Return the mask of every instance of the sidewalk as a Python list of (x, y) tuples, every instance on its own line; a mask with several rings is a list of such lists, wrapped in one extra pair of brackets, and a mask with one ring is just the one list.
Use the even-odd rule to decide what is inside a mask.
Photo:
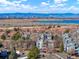
[(73, 56), (72, 57), (72, 58), (77, 59), (79, 59), (79, 57)]
[(57, 54), (54, 55), (59, 58), (64, 59), (64, 58)]
[(55, 53), (55, 57), (56, 56), (62, 59), (67, 59), (68, 54), (67, 56), (67, 54), (63, 52), (64, 53)]
[[(64, 51), (63, 53), (55, 53), (55, 57), (56, 56), (59, 58), (63, 59), (67, 59), (68, 53), (67, 55)], [(74, 59), (79, 59), (79, 57), (74, 56), (70, 56)]]

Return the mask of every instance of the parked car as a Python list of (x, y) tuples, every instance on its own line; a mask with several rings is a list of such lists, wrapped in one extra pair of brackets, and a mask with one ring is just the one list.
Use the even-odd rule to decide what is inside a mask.
[(18, 57), (18, 59), (28, 59), (28, 57)]
[(75, 53), (76, 56), (79, 56), (79, 48), (76, 48)]

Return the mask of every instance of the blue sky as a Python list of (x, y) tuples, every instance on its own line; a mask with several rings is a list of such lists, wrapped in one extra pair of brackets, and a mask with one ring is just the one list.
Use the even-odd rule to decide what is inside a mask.
[(79, 13), (79, 0), (0, 0), (0, 13), (17, 13), (15, 12), (24, 13)]

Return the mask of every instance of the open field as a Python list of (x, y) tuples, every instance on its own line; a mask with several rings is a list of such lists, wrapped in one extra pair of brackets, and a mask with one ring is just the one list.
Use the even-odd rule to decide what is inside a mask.
[[(74, 20), (73, 23), (68, 23), (63, 22), (63, 20), (64, 19), (4, 19), (0, 19), (0, 27), (16, 27), (17, 26), (22, 27), (36, 25), (45, 25), (43, 26), (48, 25), (71, 25), (69, 24), (74, 25), (72, 24), (76, 25), (79, 23), (74, 23)], [(69, 20), (69, 22), (72, 20), (70, 19), (65, 19), (64, 20)], [(78, 21), (78, 20), (77, 19), (77, 21)], [(66, 21), (66, 22), (67, 22), (68, 21)]]

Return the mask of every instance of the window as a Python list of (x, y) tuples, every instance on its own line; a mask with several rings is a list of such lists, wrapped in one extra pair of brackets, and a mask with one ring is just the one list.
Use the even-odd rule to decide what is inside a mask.
[(69, 37), (71, 37), (70, 34)]
[(68, 39), (67, 42), (68, 44)]
[(40, 45), (40, 43), (37, 44)]

